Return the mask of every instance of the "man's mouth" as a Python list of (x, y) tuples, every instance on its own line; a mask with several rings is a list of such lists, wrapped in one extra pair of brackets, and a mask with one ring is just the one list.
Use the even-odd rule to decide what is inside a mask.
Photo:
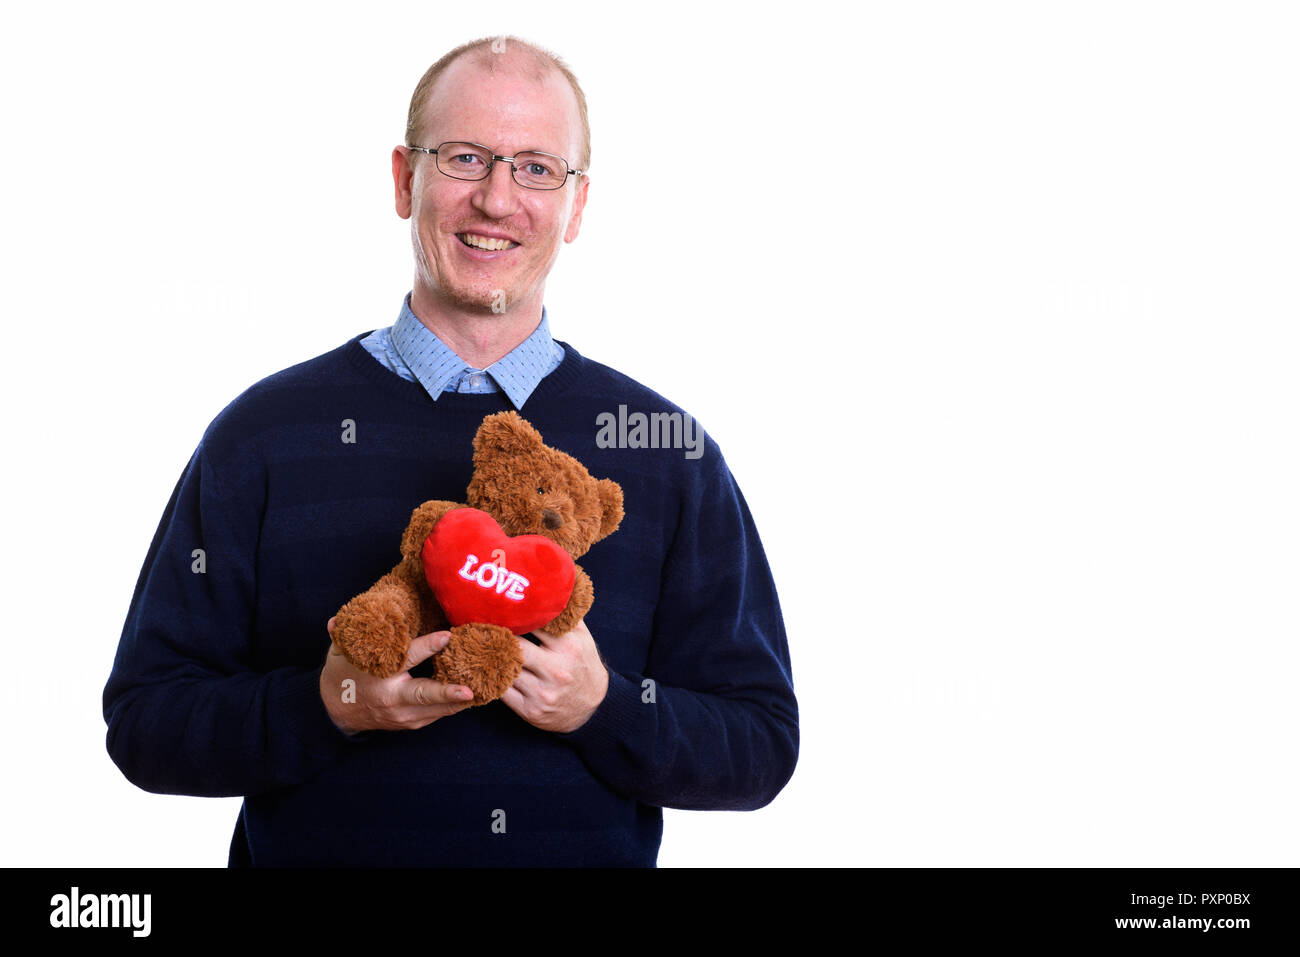
[(507, 239), (500, 239), (469, 233), (461, 233), (456, 236), (464, 245), (487, 251), (508, 250), (520, 244)]

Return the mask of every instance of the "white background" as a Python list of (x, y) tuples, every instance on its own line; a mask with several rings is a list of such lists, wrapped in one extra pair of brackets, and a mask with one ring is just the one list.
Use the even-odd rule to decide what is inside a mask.
[(1295, 866), (1300, 860), (1297, 821), (1297, 573), (1300, 569), (1297, 308), (1300, 34), (1293, 6), (1261, 3), (866, 3), (598, 5), (490, 2), (458, 16), (439, 3), (33, 4), (7, 11), (2, 47), (4, 407), (4, 864), (223, 866), (238, 801), (151, 795), (130, 786), (106, 756), (100, 698), (141, 562), (171, 489), (209, 420), (251, 382), (394, 319), (412, 276), (408, 224), (394, 214), (389, 160), (416, 80), (446, 49), (474, 37), (511, 32), (561, 53), (585, 84), (593, 129), (592, 187), (580, 239), (563, 253), (546, 294), (555, 335), (681, 403), (719, 440), (756, 516), (782, 596), (803, 723), (799, 769), (773, 805), (753, 813), (667, 812), (661, 865), (869, 865)]

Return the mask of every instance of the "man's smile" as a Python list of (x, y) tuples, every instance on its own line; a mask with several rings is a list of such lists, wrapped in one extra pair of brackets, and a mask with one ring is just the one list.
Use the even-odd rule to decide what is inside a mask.
[(521, 244), (504, 237), (496, 237), (473, 233), (457, 233), (457, 237), (463, 245), (473, 248), (488, 251), (494, 251), (509, 250)]

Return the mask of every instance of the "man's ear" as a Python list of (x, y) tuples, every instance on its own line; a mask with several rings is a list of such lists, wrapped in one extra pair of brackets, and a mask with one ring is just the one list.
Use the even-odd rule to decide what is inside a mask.
[(543, 439), (539, 432), (514, 411), (497, 413), (487, 416), (480, 425), (473, 442), (474, 460), (476, 467), (483, 461), (499, 455), (515, 455), (534, 451), (543, 447)]
[(395, 204), (398, 215), (404, 219), (409, 219), (412, 213), (412, 188), (413, 170), (409, 160), (410, 152), (399, 146), (394, 148), (392, 155), (392, 169), (395, 187)]
[(578, 177), (580, 181), (576, 188), (574, 206), (564, 238), (565, 243), (572, 243), (578, 235), (583, 211), (586, 205), (589, 182), (589, 178), (585, 173)]
[(601, 540), (617, 530), (624, 516), (622, 487), (610, 479), (600, 479), (597, 484), (598, 495), (602, 506), (602, 519), (600, 532), (596, 541)]

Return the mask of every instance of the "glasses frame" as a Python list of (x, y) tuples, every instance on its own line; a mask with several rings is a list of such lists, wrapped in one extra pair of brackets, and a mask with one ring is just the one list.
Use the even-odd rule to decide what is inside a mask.
[(435, 168), (444, 175), (460, 181), (478, 182), (488, 178), (495, 164), (499, 161), (508, 163), (511, 169), (512, 180), (523, 188), (540, 191), (552, 191), (563, 188), (567, 184), (569, 175), (582, 176), (586, 171), (573, 169), (564, 157), (539, 150), (526, 150), (521, 152), (534, 154), (552, 158), (560, 161), (566, 169), (564, 180), (555, 186), (549, 187), (529, 185), (519, 181), (515, 162), (516, 156), (505, 156), (496, 154), (486, 146), (466, 141), (446, 141), (433, 148), (409, 145), (407, 149), (437, 156), (440, 150), (449, 145), (459, 145), (470, 146), (485, 152), (490, 158), (482, 177), (469, 177), (457, 176), (443, 170), (440, 164), (435, 161)]

